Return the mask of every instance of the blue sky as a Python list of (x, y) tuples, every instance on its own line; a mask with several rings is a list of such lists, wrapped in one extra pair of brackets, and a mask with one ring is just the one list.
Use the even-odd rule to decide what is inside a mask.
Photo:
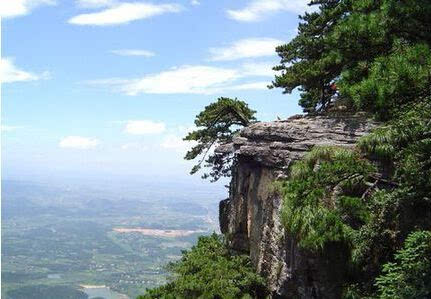
[(206, 0), (149, 1), (107, 0), (15, 0), (1, 2), (2, 28), (1, 78), (2, 83), (2, 172), (4, 178), (15, 178), (84, 176), (103, 177), (111, 175), (153, 177), (178, 177), (187, 175), (191, 164), (181, 159), (189, 145), (180, 140), (192, 127), (195, 115), (219, 96), (237, 97), (246, 101), (257, 111), (259, 120), (267, 121), (301, 112), (297, 104), (298, 94), (283, 95), (281, 89), (269, 90), (265, 87), (273, 78), (272, 68), (279, 60), (274, 51), (276, 45), (289, 41), (295, 33), (299, 14), (307, 9), (306, 0), (252, 0), (248, 1)]

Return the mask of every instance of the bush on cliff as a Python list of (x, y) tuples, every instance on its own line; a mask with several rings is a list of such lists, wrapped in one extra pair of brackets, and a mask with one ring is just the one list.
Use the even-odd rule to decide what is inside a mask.
[(419, 298), (431, 298), (431, 231), (418, 231), (410, 234), (407, 239), (403, 247), (395, 255), (395, 262), (389, 262), (383, 266), (382, 275), (377, 278), (377, 284), (379, 298), (390, 299)]
[(291, 169), (290, 179), (281, 183), (281, 189), (284, 196), (282, 212), (282, 221), (288, 232), (294, 235), (302, 247), (310, 249), (322, 249), (327, 242), (342, 241), (348, 243), (352, 243), (353, 231), (366, 222), (369, 214), (361, 197), (366, 190), (370, 176), (375, 170), (371, 163), (361, 157), (357, 151), (336, 147), (316, 147), (306, 155), (304, 159), (293, 165)]
[(383, 127), (377, 129), (371, 134), (360, 140), (359, 147), (371, 158), (379, 161), (383, 167), (382, 172), (386, 172), (387, 182), (379, 190), (375, 190), (369, 200), (370, 219), (362, 228), (356, 240), (357, 245), (354, 252), (354, 258), (361, 267), (364, 273), (369, 273), (377, 275), (381, 268), (381, 264), (391, 260), (395, 249), (399, 248), (410, 232), (419, 229), (431, 230), (431, 224), (431, 155), (431, 102), (424, 102), (404, 107), (405, 111), (399, 112), (396, 119), (389, 122)]
[(160, 287), (148, 290), (146, 295), (138, 297), (138, 299), (165, 298), (264, 298), (266, 293), (264, 279), (257, 274), (252, 267), (249, 257), (244, 255), (232, 255), (225, 245), (222, 237), (218, 235), (214, 234), (213, 235), (200, 237), (196, 245), (191, 248), (191, 250), (183, 252), (182, 258), (177, 262), (170, 264), (168, 267), (173, 274), (170, 282)]

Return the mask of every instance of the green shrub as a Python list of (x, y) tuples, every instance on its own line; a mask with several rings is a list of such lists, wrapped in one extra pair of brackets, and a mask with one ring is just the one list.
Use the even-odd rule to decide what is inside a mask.
[(395, 262), (391, 263), (386, 263), (383, 267), (382, 275), (376, 279), (377, 283), (378, 293), (378, 298), (402, 299), (431, 298), (431, 231), (419, 231), (411, 233), (405, 242), (404, 247), (395, 254)]
[(368, 217), (364, 204), (361, 199), (361, 195), (367, 188), (366, 182), (375, 170), (371, 163), (361, 157), (356, 151), (338, 147), (316, 147), (301, 160), (292, 166), (290, 177), (280, 185), (284, 200), (281, 214), (283, 223), (288, 232), (294, 235), (302, 247), (310, 249), (322, 249), (327, 242), (341, 241), (351, 243), (353, 230)]
[(264, 279), (255, 273), (248, 256), (231, 254), (225, 245), (222, 237), (218, 235), (214, 234), (213, 235), (200, 237), (197, 244), (191, 250), (183, 252), (183, 255), (180, 261), (170, 264), (169, 267), (173, 274), (172, 281), (158, 288), (147, 290), (147, 293), (137, 299), (165, 298), (264, 298), (266, 293)]

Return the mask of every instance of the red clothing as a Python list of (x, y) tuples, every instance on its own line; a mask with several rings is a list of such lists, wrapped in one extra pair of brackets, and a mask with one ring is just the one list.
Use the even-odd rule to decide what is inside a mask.
[(333, 83), (330, 85), (330, 89), (333, 91), (336, 91), (337, 89), (337, 87), (335, 83)]

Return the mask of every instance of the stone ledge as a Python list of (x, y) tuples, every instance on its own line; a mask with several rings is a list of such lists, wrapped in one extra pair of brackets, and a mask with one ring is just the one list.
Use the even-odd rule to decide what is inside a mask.
[(369, 118), (361, 114), (359, 115), (327, 116), (314, 116), (296, 115), (286, 120), (271, 122), (261, 122), (253, 124), (243, 129), (238, 136), (234, 138), (232, 143), (219, 146), (215, 151), (222, 153), (232, 153), (236, 155), (251, 157), (257, 162), (269, 167), (280, 168), (289, 165), (291, 160), (296, 160), (302, 158), (304, 154), (316, 145), (343, 146), (349, 147), (354, 145), (360, 137), (371, 131), (378, 123)]

